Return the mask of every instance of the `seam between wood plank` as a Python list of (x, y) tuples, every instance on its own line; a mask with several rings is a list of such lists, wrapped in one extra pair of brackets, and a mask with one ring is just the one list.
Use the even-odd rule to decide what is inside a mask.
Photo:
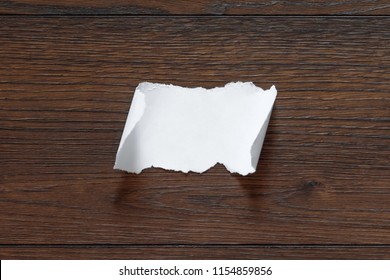
[(283, 14), (275, 14), (271, 15), (259, 14), (240, 14), (228, 15), (198, 14), (182, 14), (178, 15), (170, 14), (75, 14), (69, 13), (59, 14), (61, 13), (55, 14), (1, 14), (0, 12), (0, 17), (19, 17), (34, 18), (49, 17), (53, 18), (60, 17), (74, 17), (97, 18), (129, 17), (144, 18), (201, 18), (267, 18), (332, 18), (354, 19), (359, 18), (385, 18), (390, 17), (390, 14), (380, 15), (366, 15), (362, 14), (350, 15), (333, 15), (311, 14), (312, 15), (300, 14), (291, 15)]
[(0, 248), (225, 248), (229, 247), (234, 248), (234, 247), (247, 248), (283, 248), (287, 249), (312, 248), (390, 248), (390, 244), (203, 244), (156, 244), (0, 244)]

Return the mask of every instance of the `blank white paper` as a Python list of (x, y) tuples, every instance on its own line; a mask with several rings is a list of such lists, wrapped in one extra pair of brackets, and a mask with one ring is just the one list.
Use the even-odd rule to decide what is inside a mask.
[(230, 172), (245, 175), (255, 172), (270, 118), (272, 109), (277, 93), (275, 86), (267, 90), (263, 90), (250, 82), (237, 82), (229, 83), (224, 86), (210, 89), (200, 88), (186, 88), (178, 86), (144, 82), (139, 84), (135, 91), (118, 150), (114, 168), (134, 173), (139, 173), (146, 168), (155, 167), (188, 173), (190, 171), (201, 173), (209, 169), (218, 163), (223, 164)]

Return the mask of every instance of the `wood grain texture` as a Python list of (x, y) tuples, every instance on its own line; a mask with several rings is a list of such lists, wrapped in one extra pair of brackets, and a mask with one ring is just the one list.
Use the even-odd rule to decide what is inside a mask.
[(80, 14), (101, 15), (142, 14), (147, 15), (154, 14), (165, 15), (169, 14), (182, 15), (227, 15), (231, 14), (250, 15), (390, 15), (390, 0), (384, 0), (324, 1), (326, 0), (297, 1), (244, 0), (202, 0), (189, 2), (189, 1), (154, 0), (150, 1), (136, 0), (86, 0), (82, 1), (70, 0), (60, 0), (56, 1), (46, 0), (9, 0), (0, 2), (0, 13), (5, 14), (64, 14), (73, 15)]
[[(159, 245), (251, 245), (306, 244), (333, 245), (390, 244), (390, 108), (389, 82), (390, 72), (390, 17), (334, 18), (198, 17), (175, 18), (147, 17), (6, 17), (0, 18), (0, 243), (11, 245), (78, 245), (118, 244), (156, 247), (145, 251), (152, 257)], [(154, 169), (146, 170), (139, 176), (112, 170), (116, 152), (134, 89), (138, 83), (144, 80), (188, 86), (220, 86), (231, 80), (252, 81), (265, 88), (275, 83), (279, 91), (257, 172), (247, 177), (231, 175), (219, 165), (204, 174), (184, 174)], [(30, 256), (35, 248), (0, 249), (2, 256)], [(317, 256), (340, 256), (343, 248), (326, 250)], [(80, 250), (80, 255), (90, 257), (101, 248)], [(227, 256), (232, 249), (224, 246), (216, 256)], [(279, 251), (264, 250), (258, 256), (275, 256)], [(38, 249), (37, 256), (49, 256), (53, 250)], [(200, 256), (207, 249), (194, 249), (194, 257)], [(311, 257), (316, 251), (309, 248), (303, 256)], [(247, 251), (249, 256), (257, 257), (258, 249)], [(357, 247), (355, 254), (360, 257), (365, 250)], [(389, 256), (387, 247), (377, 257)], [(66, 249), (71, 257), (79, 249)], [(128, 248), (129, 256), (138, 250)], [(171, 254), (185, 254), (178, 249)], [(297, 254), (287, 248), (286, 254)]]
[(27, 246), (23, 247), (2, 247), (0, 251), (0, 259), (34, 259), (38, 256), (43, 259), (128, 259), (133, 260), (156, 259), (389, 259), (390, 255), (390, 247), (386, 246), (376, 247), (371, 246), (357, 247), (329, 246), (264, 246), (102, 246), (80, 246), (72, 247), (54, 246), (42, 247), (36, 246), (30, 247)]

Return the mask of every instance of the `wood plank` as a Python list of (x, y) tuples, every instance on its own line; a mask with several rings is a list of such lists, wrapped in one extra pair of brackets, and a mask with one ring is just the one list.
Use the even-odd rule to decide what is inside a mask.
[[(283, 18), (207, 17), (197, 18), (125, 17), (89, 18), (3, 17), (0, 27), (0, 189), (0, 244), (326, 244), (390, 244), (390, 141), (389, 120), (390, 18)], [(219, 165), (205, 174), (184, 174), (153, 169), (134, 175), (112, 170), (116, 151), (135, 85), (144, 80), (191, 86), (220, 86), (231, 80), (252, 81), (265, 88), (275, 83), (279, 92), (257, 173), (246, 177), (229, 174)]]
[(381, 247), (354, 247), (332, 246), (323, 247), (309, 246), (282, 246), (276, 247), (268, 246), (219, 246), (205, 247), (193, 246), (189, 247), (185, 246), (127, 246), (87, 247), (44, 247), (35, 246), (31, 247), (18, 248), (12, 247), (0, 248), (0, 259), (107, 259), (137, 259), (141, 260), (148, 259), (389, 259), (390, 255), (390, 248), (385, 246)]
[(242, 1), (232, 0), (202, 0), (189, 2), (181, 0), (171, 1), (153, 0), (155, 1), (130, 0), (86, 0), (82, 1), (70, 0), (60, 0), (56, 1), (44, 0), (14, 0), (10, 1), (1, 1), (0, 6), (0, 14), (37, 14), (100, 15), (142, 14), (149, 15), (154, 14), (165, 15), (169, 14), (184, 15), (297, 15), (390, 15), (390, 0), (331, 1), (319, 0), (303, 1), (292, 1), (246, 0)]

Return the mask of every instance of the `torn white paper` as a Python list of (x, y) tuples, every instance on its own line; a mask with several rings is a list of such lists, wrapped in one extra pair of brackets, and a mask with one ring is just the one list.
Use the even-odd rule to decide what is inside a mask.
[(223, 164), (230, 172), (234, 172), (244, 175), (255, 172), (277, 92), (275, 85), (265, 91), (250, 82), (237, 82), (227, 84), (223, 87), (210, 89), (198, 88), (185, 88), (177, 86), (144, 82), (139, 84), (135, 92), (118, 150), (114, 168), (139, 174), (144, 168), (156, 167), (188, 173), (190, 171), (201, 173), (209, 169), (218, 163)]

